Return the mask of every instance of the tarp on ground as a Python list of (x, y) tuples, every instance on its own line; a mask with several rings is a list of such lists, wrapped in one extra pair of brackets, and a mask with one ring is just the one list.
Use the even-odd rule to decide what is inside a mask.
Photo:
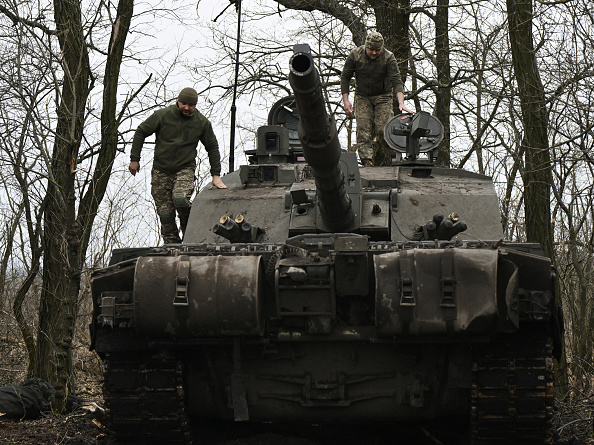
[(27, 379), (22, 385), (9, 385), (0, 387), (0, 420), (14, 420), (37, 419), (44, 413), (50, 412), (54, 401), (55, 391), (53, 387), (47, 382), (38, 378)]

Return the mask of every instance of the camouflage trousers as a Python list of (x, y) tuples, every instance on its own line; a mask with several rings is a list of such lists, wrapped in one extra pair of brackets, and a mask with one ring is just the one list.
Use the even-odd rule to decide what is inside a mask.
[(191, 208), (191, 197), (194, 190), (195, 172), (195, 168), (191, 167), (180, 170), (180, 171), (174, 174), (167, 174), (155, 169), (152, 170), (151, 179), (151, 193), (155, 202), (156, 208), (161, 224), (161, 234), (165, 244), (176, 243), (181, 243), (178, 227), (176, 221), (176, 211), (180, 221), (180, 226), (183, 234), (186, 228)]
[[(387, 94), (369, 97), (358, 94), (355, 98), (355, 113), (357, 126), (356, 137), (356, 148), (359, 154), (360, 160), (367, 159), (374, 161), (377, 150), (379, 146), (384, 145), (383, 130), (385, 125), (393, 115), (393, 98), (392, 94)], [(377, 133), (380, 144), (374, 144), (373, 140)]]

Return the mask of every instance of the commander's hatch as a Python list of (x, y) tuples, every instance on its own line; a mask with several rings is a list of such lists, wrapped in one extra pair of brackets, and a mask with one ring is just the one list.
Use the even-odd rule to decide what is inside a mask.
[(439, 120), (427, 112), (421, 111), (414, 114), (400, 114), (392, 118), (384, 127), (384, 138), (388, 146), (394, 150), (394, 160), (396, 165), (412, 166), (413, 176), (428, 177), (431, 173), (431, 168), (437, 155), (438, 146), (444, 137), (444, 128)]
[(295, 97), (291, 95), (281, 99), (272, 106), (268, 115), (268, 125), (258, 128), (257, 135), (257, 144), (255, 150), (245, 150), (250, 164), (271, 164), (294, 163), (305, 162), (305, 160), (298, 135), (299, 113), (296, 106)]

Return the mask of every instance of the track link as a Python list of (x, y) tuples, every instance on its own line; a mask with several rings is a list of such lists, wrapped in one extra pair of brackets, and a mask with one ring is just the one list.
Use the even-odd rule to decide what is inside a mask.
[(161, 443), (192, 444), (191, 432), (185, 410), (183, 382), (183, 363), (174, 357), (147, 352), (111, 353), (107, 354), (104, 363), (105, 369), (104, 396), (108, 410), (111, 427), (120, 443)]
[(472, 445), (501, 444), (552, 444), (552, 422), (554, 389), (553, 384), (554, 379), (552, 351), (552, 342), (549, 330), (543, 326), (496, 338), (491, 344), (476, 353), (473, 368), (472, 397)]

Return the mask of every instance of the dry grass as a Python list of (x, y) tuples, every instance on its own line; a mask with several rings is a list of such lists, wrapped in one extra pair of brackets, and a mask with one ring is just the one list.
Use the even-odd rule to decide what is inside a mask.
[[(73, 345), (73, 365), (78, 395), (96, 397), (101, 394), (101, 386), (102, 372), (101, 363), (96, 353), (89, 350), (90, 338), (88, 326), (91, 318), (91, 304), (90, 297), (83, 300), (79, 307), (77, 323)], [(11, 310), (12, 302), (9, 298), (4, 301), (4, 306), (0, 312), (0, 386), (11, 384), (20, 384), (26, 379), (28, 364), (28, 354), (14, 316)], [(27, 302), (24, 308), (25, 315), (33, 332), (36, 332), (38, 297), (33, 296)]]
[(588, 398), (566, 402), (559, 400), (556, 401), (556, 413), (554, 419), (554, 423), (555, 431), (558, 437), (556, 443), (560, 444), (575, 445), (594, 445), (594, 425), (593, 421), (594, 409), (594, 396)]

